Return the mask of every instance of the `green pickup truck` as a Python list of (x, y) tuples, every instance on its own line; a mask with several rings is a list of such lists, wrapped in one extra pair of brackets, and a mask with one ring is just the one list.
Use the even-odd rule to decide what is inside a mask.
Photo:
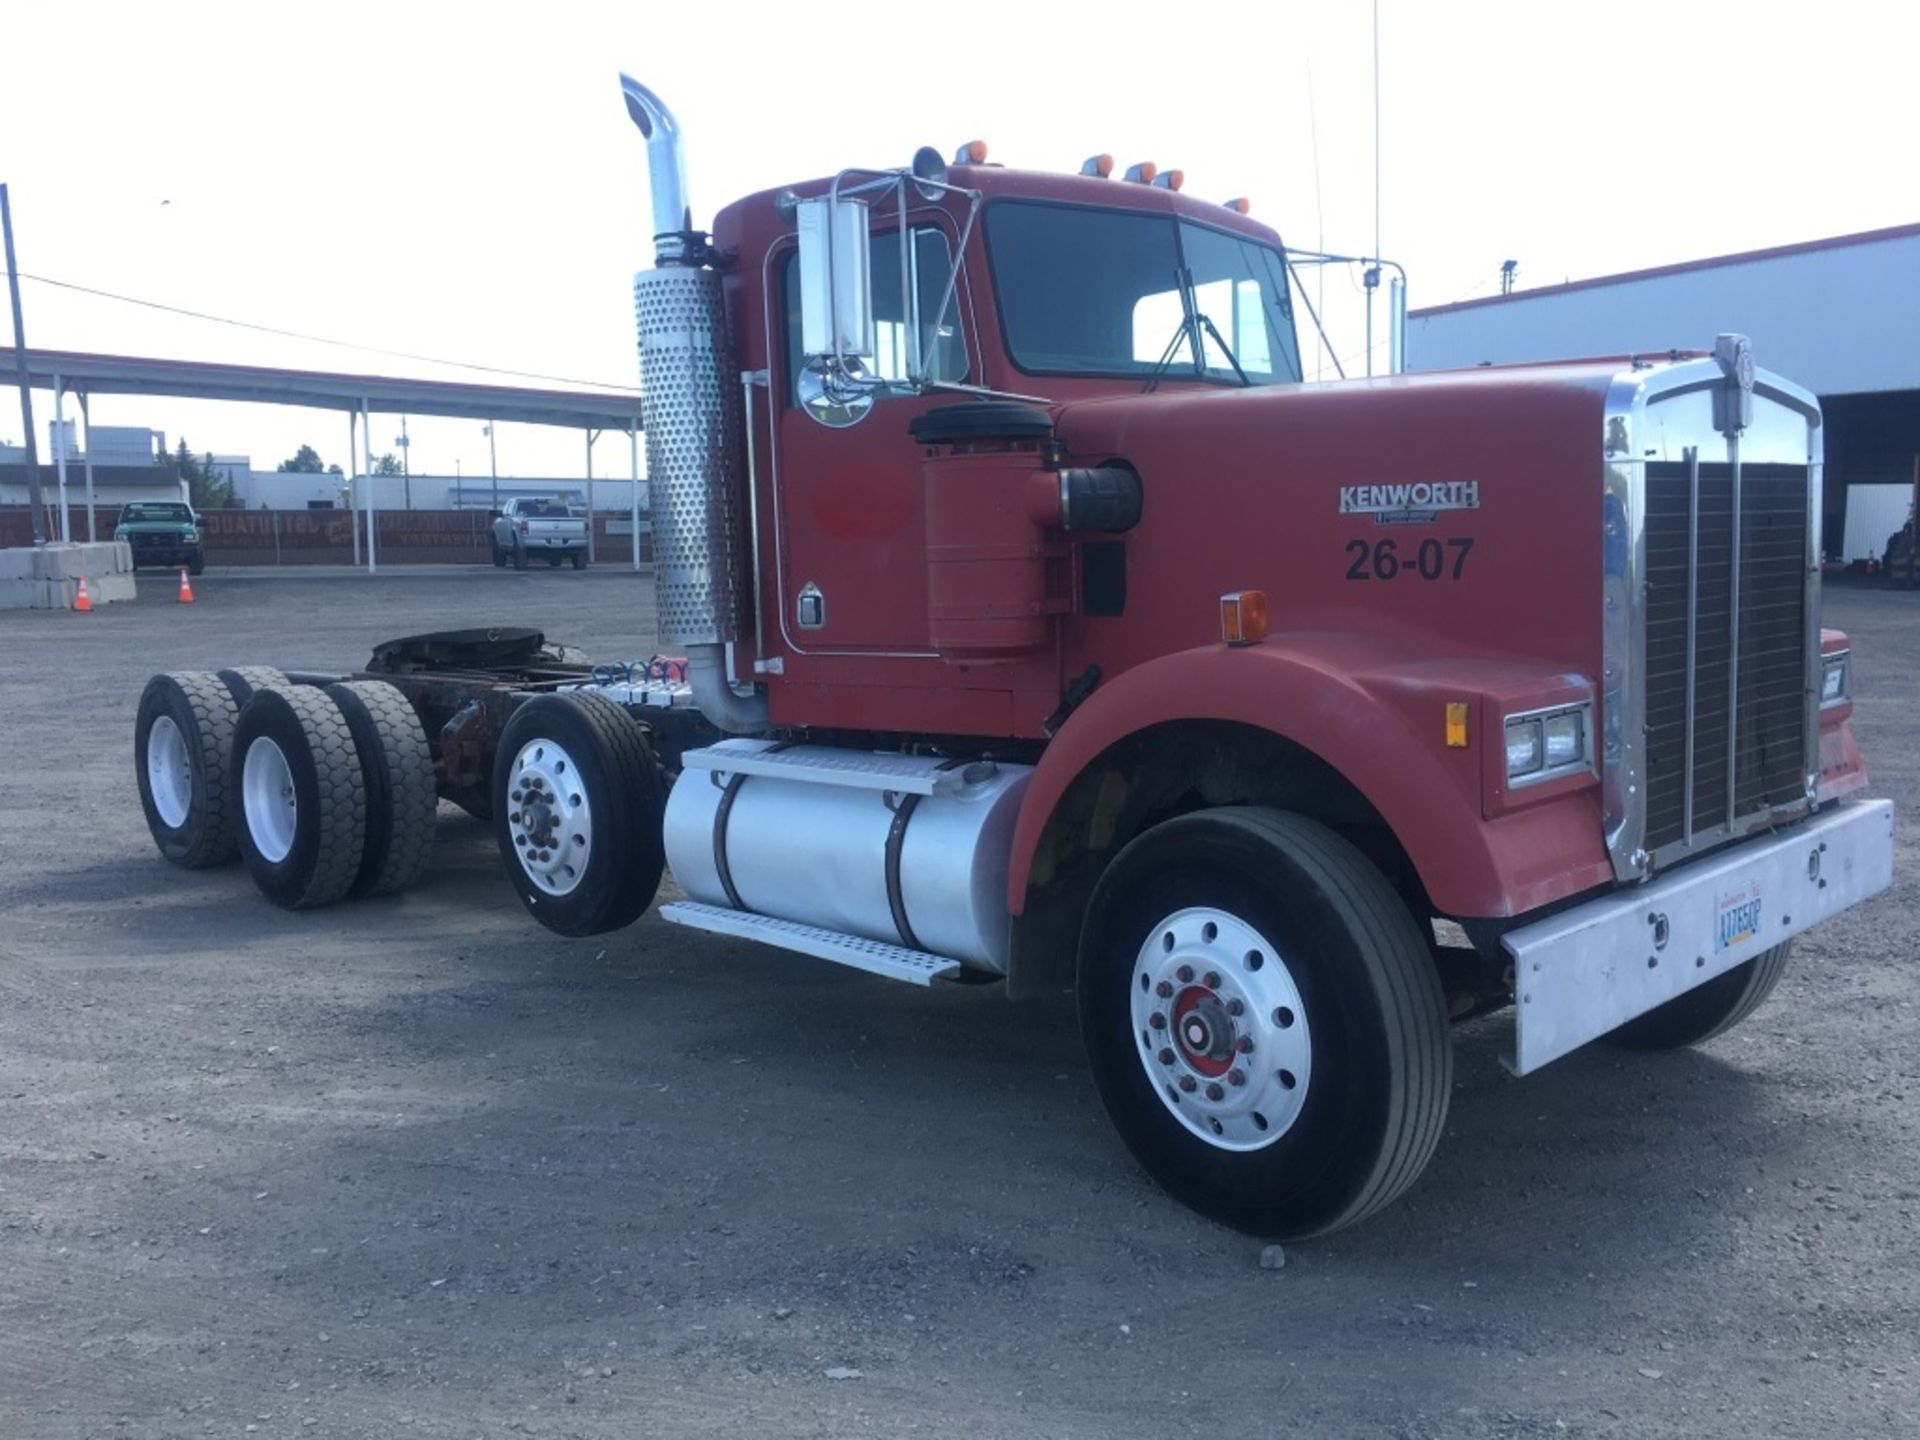
[(202, 534), (197, 517), (189, 505), (181, 502), (132, 502), (122, 507), (114, 538), (127, 541), (131, 550), (133, 568), (137, 571), (143, 564), (185, 568), (193, 575), (200, 575), (204, 567)]

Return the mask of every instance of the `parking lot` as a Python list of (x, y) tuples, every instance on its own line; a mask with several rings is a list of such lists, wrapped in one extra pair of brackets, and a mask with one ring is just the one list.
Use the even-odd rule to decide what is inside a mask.
[(1591, 1047), (1522, 1082), (1504, 1073), (1498, 1019), (1462, 1029), (1448, 1137), (1422, 1183), (1379, 1219), (1260, 1268), (1260, 1244), (1196, 1218), (1154, 1190), (1107, 1127), (1066, 999), (1014, 1007), (994, 988), (905, 986), (644, 919), (625, 933), (569, 943), (528, 920), (503, 881), (487, 827), (444, 806), (433, 873), (406, 896), (290, 915), (261, 901), (241, 867), (187, 874), (160, 861), (142, 821), (130, 762), (134, 704), (150, 672), (249, 663), (350, 670), (381, 637), (499, 619), (623, 660), (652, 651), (652, 582), (617, 569), (519, 574), (443, 566), (429, 574), (206, 575), (180, 607), (171, 574), (141, 575), (139, 601), (80, 615), (14, 612), (0, 625), (0, 1367), (0, 1436), (90, 1436), (1080, 1436), (1255, 1435), (1530, 1436), (1910, 1435), (1920, 1400), (1920, 826), (1920, 594), (1833, 588), (1825, 617), (1854, 636), (1857, 729), (1875, 785), (1899, 805), (1896, 891), (1804, 938), (1782, 988), (1745, 1027), (1696, 1051), (1649, 1057)]

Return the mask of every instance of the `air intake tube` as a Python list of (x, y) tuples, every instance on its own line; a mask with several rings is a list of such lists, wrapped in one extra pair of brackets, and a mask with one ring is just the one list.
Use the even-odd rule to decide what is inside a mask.
[(638, 82), (622, 74), (622, 90), (630, 116), (648, 144), (656, 265), (635, 275), (634, 289), (645, 431), (654, 530), (657, 607), (662, 642), (686, 648), (694, 703), (716, 726), (733, 733), (753, 733), (769, 726), (765, 691), (731, 682), (727, 649), (739, 636), (746, 592), (745, 425), (738, 365), (732, 350), (720, 275), (700, 264), (704, 247), (691, 225), (679, 124), (658, 97)]

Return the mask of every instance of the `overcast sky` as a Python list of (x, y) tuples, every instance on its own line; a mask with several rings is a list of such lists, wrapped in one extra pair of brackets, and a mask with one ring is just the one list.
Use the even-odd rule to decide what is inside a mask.
[[(20, 4), (0, 7), (0, 179), (10, 181), (22, 271), (285, 330), (580, 381), (635, 383), (629, 275), (648, 259), (643, 150), (617, 95), (616, 71), (629, 68), (665, 98), (685, 125), (696, 223), (737, 195), (854, 165), (904, 164), (917, 146), (987, 139), (992, 158), (1019, 167), (1071, 169), (1096, 150), (1185, 169), (1190, 193), (1243, 195), (1294, 244), (1370, 250), (1374, 228), (1371, 8), (1367, 0), (1166, 6), (971, 3), (957, 6), (539, 4)], [(1919, 220), (1912, 75), (1920, 28), (1911, 5), (1829, 0), (1819, 6), (1686, 0), (1628, 7), (1489, 0), (1381, 0), (1381, 250), (1409, 267), (1415, 306), (1494, 292), (1502, 260), (1518, 259), (1522, 287)], [(469, 373), (144, 310), (25, 281), (26, 334), (33, 346), (453, 378)], [(148, 425), (268, 469), (303, 441), (344, 462), (347, 421), (331, 413), (102, 396), (95, 423)], [(412, 425), (415, 472), (485, 474), (488, 448), (478, 423), (423, 419)], [(503, 474), (580, 474), (583, 444), (575, 433), (502, 426)], [(1355, 280), (1337, 271), (1326, 278), (1330, 326), (1342, 356), (1365, 363)], [(624, 438), (596, 450), (596, 474), (626, 474)], [(0, 404), (0, 438), (18, 440), (18, 403)], [(35, 396), (41, 437), (52, 403)]]

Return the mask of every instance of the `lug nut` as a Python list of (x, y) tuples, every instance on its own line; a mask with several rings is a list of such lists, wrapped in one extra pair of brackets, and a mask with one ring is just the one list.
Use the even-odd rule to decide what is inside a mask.
[(1224, 1095), (1224, 1090), (1216, 1081), (1206, 1087), (1206, 1098), (1212, 1101), (1220, 1101)]
[(1241, 1088), (1246, 1082), (1246, 1077), (1244, 1072), (1236, 1068), (1230, 1071), (1227, 1078), (1230, 1085)]
[(1158, 1062), (1164, 1065), (1171, 1065), (1175, 1060), (1174, 1052), (1169, 1048), (1162, 1048), (1157, 1053)]
[(1192, 1093), (1196, 1087), (1196, 1080), (1190, 1075), (1181, 1075), (1177, 1081), (1178, 1087), (1182, 1092)]
[(1230, 1016), (1237, 1017), (1243, 1014), (1245, 1006), (1241, 1000), (1236, 998), (1227, 1000), (1226, 1007), (1227, 1012)]
[(1254, 1042), (1251, 1036), (1243, 1036), (1238, 1039), (1236, 1047), (1239, 1053), (1250, 1054), (1254, 1049)]
[(1164, 1015), (1158, 1012), (1156, 1012), (1150, 1016), (1149, 1023), (1153, 1029), (1160, 1030), (1166, 1028), (1166, 1020)]
[(528, 843), (526, 834), (522, 833), (515, 836), (515, 843), (520, 846), (524, 847)]
[(1184, 984), (1191, 983), (1194, 977), (1194, 972), (1191, 966), (1181, 965), (1176, 972), (1176, 976), (1180, 982)]
[(1163, 980), (1156, 985), (1154, 994), (1163, 999), (1171, 997), (1174, 992), (1171, 984)]
[(1204, 977), (1203, 984), (1209, 989), (1218, 990), (1223, 983), (1220, 974), (1215, 971), (1208, 971)]

